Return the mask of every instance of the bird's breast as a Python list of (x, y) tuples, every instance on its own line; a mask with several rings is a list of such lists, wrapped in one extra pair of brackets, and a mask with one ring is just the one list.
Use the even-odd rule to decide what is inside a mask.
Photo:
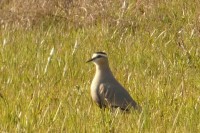
[(98, 103), (99, 102), (100, 102), (99, 96), (98, 93), (99, 85), (101, 84), (101, 80), (98, 75), (95, 75), (95, 76), (92, 82), (91, 87), (91, 91), (90, 89), (91, 93), (91, 96), (94, 101)]

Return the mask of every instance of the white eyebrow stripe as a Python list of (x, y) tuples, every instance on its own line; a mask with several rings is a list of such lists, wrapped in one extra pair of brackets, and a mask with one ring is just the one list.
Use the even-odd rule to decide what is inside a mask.
[(93, 58), (97, 57), (99, 55), (105, 57), (107, 57), (107, 55), (103, 54), (98, 54), (94, 53), (92, 57)]

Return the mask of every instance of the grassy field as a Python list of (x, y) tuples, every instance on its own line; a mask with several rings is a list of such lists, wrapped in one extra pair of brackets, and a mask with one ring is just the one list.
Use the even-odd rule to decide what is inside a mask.
[[(146, 0), (142, 1), (138, 0), (118, 0), (114, 1), (110, 0), (104, 0), (96, 1), (88, 0), (84, 1), (62, 0), (21, 0), (17, 1), (11, 0), (8, 1), (4, 0), (0, 2), (0, 72), (0, 132), (10, 133), (17, 132), (80, 132), (97, 132), (101, 133), (105, 132), (128, 133), (134, 132), (157, 133), (196, 133), (200, 132), (200, 2), (197, 0), (176, 0), (162, 1)], [(104, 51), (108, 54), (112, 71), (116, 77), (127, 89), (135, 100), (142, 106), (143, 110), (141, 114), (134, 112), (128, 114), (118, 113), (111, 114), (108, 110), (104, 111), (100, 110), (92, 101), (90, 95), (90, 84), (95, 72), (94, 64), (87, 64), (84, 62), (91, 57), (92, 53), (97, 51)]]

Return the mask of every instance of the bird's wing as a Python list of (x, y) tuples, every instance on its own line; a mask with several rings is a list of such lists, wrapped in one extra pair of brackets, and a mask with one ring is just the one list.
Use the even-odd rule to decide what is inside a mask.
[(105, 105), (109, 106), (110, 107), (120, 107), (120, 108), (125, 110), (126, 109), (130, 106), (136, 107), (136, 103), (131, 97), (128, 93), (127, 91), (122, 88), (120, 87), (122, 86), (118, 86), (111, 84), (102, 84), (104, 83), (100, 84), (99, 91), (99, 95), (101, 100), (104, 104)]

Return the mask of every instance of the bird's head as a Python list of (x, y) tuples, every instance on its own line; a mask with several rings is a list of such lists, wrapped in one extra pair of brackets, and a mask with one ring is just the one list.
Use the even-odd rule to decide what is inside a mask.
[(95, 52), (92, 57), (92, 58), (87, 61), (86, 63), (91, 62), (92, 62), (97, 65), (107, 64), (108, 62), (108, 58), (106, 53), (104, 52)]

